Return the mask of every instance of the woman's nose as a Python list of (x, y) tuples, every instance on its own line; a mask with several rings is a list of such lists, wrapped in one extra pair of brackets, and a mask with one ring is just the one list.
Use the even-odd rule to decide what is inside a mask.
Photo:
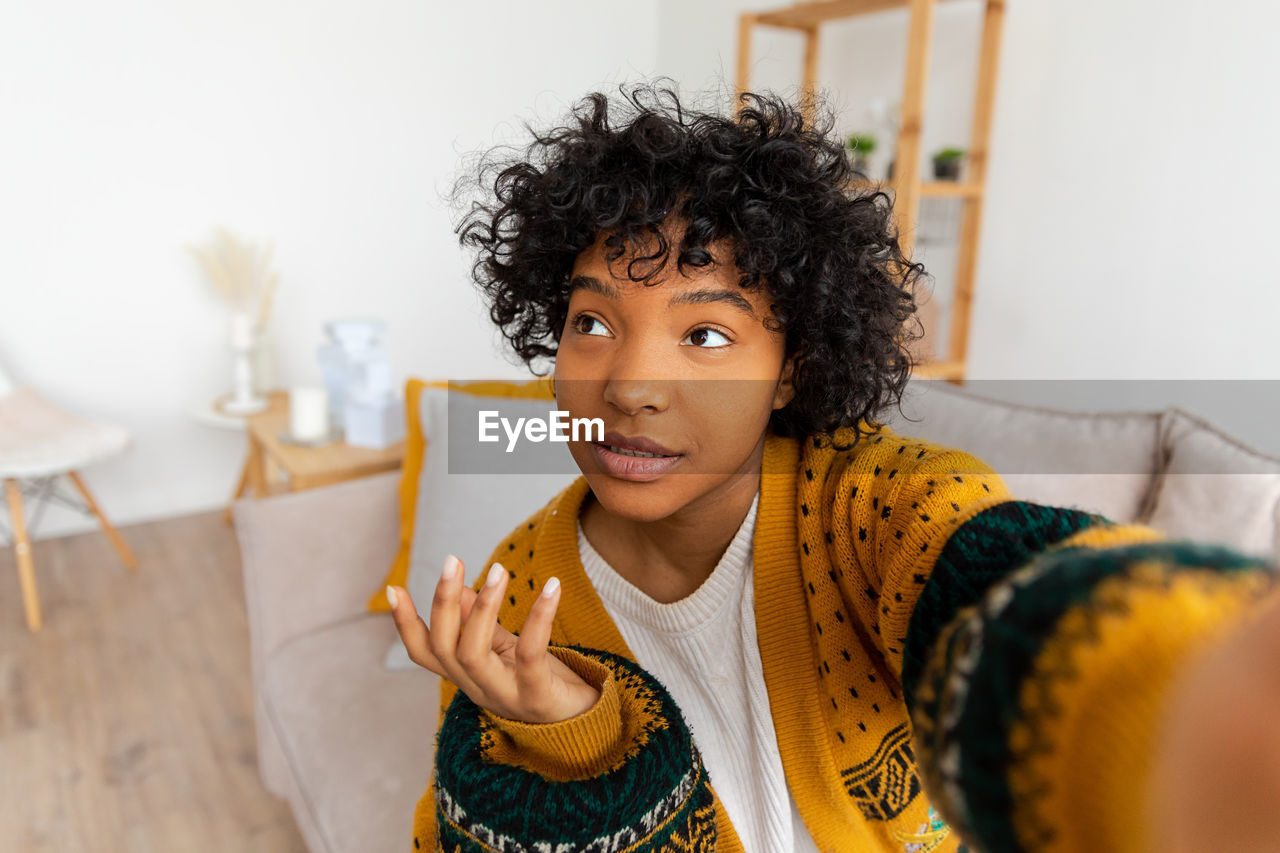
[(638, 352), (634, 355), (622, 354), (611, 363), (604, 390), (605, 401), (627, 415), (634, 415), (646, 410), (656, 412), (666, 410), (669, 405), (674, 379), (665, 372), (660, 362), (652, 358), (652, 349), (648, 356)]

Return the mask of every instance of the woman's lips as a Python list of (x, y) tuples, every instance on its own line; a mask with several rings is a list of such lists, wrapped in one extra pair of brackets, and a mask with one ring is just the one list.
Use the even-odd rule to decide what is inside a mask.
[(662, 445), (655, 440), (643, 435), (628, 437), (617, 431), (609, 431), (602, 436), (602, 444), (633, 451), (637, 451), (664, 456), (676, 456), (681, 454)]
[[(592, 443), (593, 451), (603, 471), (611, 476), (632, 481), (642, 482), (654, 480), (671, 471), (684, 458), (681, 454), (654, 456), (634, 456), (613, 451), (609, 447), (610, 442)], [(628, 449), (639, 449), (632, 447), (634, 441), (620, 443), (613, 445)]]

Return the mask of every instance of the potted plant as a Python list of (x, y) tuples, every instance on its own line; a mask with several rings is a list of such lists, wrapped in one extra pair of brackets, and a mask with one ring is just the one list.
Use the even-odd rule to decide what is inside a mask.
[(869, 167), (867, 157), (875, 148), (877, 144), (875, 137), (869, 133), (853, 133), (846, 139), (846, 146), (849, 150), (853, 163), (853, 168), (865, 178), (869, 178)]
[(966, 153), (963, 149), (948, 147), (940, 150), (933, 155), (934, 179), (957, 181), (959, 176), (961, 161)]

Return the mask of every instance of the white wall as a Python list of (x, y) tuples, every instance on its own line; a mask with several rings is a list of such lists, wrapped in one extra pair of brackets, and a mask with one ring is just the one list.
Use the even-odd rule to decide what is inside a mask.
[[(96, 3), (85, 0), (52, 0), (8, 7), (0, 38), (0, 362), (16, 380), (85, 415), (123, 423), (135, 433), (130, 453), (85, 469), (84, 477), (113, 521), (124, 524), (221, 506), (235, 485), (244, 451), (244, 436), (195, 423), (185, 412), (190, 401), (230, 390), (227, 311), (183, 245), (208, 240), (216, 223), (259, 243), (274, 238), (281, 282), (271, 321), (281, 385), (322, 380), (314, 355), (326, 319), (352, 314), (386, 318), (398, 385), (408, 375), (471, 377), (521, 374), (498, 353), (495, 334), (474, 293), (443, 200), (465, 153), (520, 133), (519, 119), (554, 119), (586, 92), (655, 71), (657, 10), (653, 0), (629, 4), (625, 28), (587, 0), (529, 3), (482, 0), (465, 3), (205, 0)], [(93, 528), (96, 522), (54, 505), (40, 522), (37, 538)]]
[[(1280, 26), (1280, 6), (1269, 0), (1242, 0), (1227, 7), (1190, 0), (1011, 0), (1006, 5), (970, 335), (969, 376), (976, 379), (1280, 379), (1280, 272), (1273, 257), (1280, 176), (1274, 141), (1280, 136), (1280, 113), (1272, 105), (1280, 83), (1280, 60), (1272, 37)], [(874, 98), (900, 99), (907, 33), (905, 9), (824, 24), (820, 36), (819, 84), (839, 110), (844, 133), (868, 128), (867, 110)], [(957, 0), (936, 6), (921, 155), (952, 144), (967, 148), (983, 3)], [(695, 4), (660, 0), (660, 67), (689, 86), (734, 86), (738, 13), (785, 4), (716, 0)], [(1169, 381), (1133, 406), (1188, 405), (1271, 452), (1280, 452), (1280, 430), (1266, 427), (1247, 404), (1205, 409), (1206, 389)], [(750, 87), (795, 92), (801, 80), (803, 39), (787, 30), (756, 29)], [(936, 276), (938, 304), (948, 303), (954, 253), (936, 245), (920, 245), (918, 256)], [(882, 175), (888, 152), (878, 151), (871, 164)]]
[[(85, 471), (111, 517), (123, 524), (220, 506), (235, 485), (243, 437), (197, 424), (185, 413), (190, 400), (227, 391), (226, 311), (182, 246), (206, 239), (219, 222), (254, 240), (274, 239), (282, 282), (272, 321), (280, 384), (319, 381), (314, 355), (324, 320), (353, 313), (385, 317), (397, 374), (459, 377), (519, 374), (502, 356), (472, 288), (441, 199), (467, 151), (521, 134), (519, 120), (555, 117), (585, 92), (653, 72), (673, 76), (687, 93), (734, 82), (737, 12), (769, 6), (733, 0), (627, 3), (625, 23), (590, 2), (342, 3), (56, 0), (12, 7), (0, 32), (0, 229), (0, 364), (63, 405), (130, 426), (137, 442), (129, 454)], [(1082, 0), (1072, 4), (1013, 0), (1007, 6), (971, 333), (970, 376), (977, 378), (1277, 378), (1280, 353), (1270, 334), (1280, 313), (1280, 289), (1269, 253), (1280, 174), (1272, 154), (1280, 120), (1268, 104), (1280, 81), (1280, 61), (1265, 42), (1280, 24), (1280, 8), (1265, 0), (1240, 0), (1228, 13), (1198, 0)], [(905, 13), (887, 12), (824, 27), (819, 80), (841, 109), (843, 131), (865, 129), (871, 99), (899, 97), (906, 33)], [(938, 5), (923, 149), (966, 143), (979, 29), (979, 2), (956, 0)], [(757, 35), (752, 85), (794, 91), (802, 67), (799, 37), (777, 31)], [(921, 245), (920, 256), (936, 275), (939, 301), (945, 301), (952, 259), (943, 246)], [(94, 523), (55, 506), (41, 523), (40, 537), (93, 528)]]

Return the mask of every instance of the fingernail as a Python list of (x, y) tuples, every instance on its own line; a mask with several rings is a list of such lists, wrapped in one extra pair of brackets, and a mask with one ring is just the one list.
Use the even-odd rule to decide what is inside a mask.
[(457, 570), (459, 563), (458, 559), (454, 555), (450, 554), (445, 559), (442, 573), (442, 577), (447, 580), (451, 580), (454, 576)]
[(554, 596), (560, 585), (558, 578), (552, 577), (545, 585), (541, 595), (544, 598), (550, 598)]
[(500, 563), (494, 563), (487, 575), (485, 586), (488, 587), (496, 586), (505, 573), (505, 570)]
[(398, 599), (397, 594), (393, 588), (387, 584), (385, 592), (386, 596), (391, 608), (394, 610), (397, 606)]

